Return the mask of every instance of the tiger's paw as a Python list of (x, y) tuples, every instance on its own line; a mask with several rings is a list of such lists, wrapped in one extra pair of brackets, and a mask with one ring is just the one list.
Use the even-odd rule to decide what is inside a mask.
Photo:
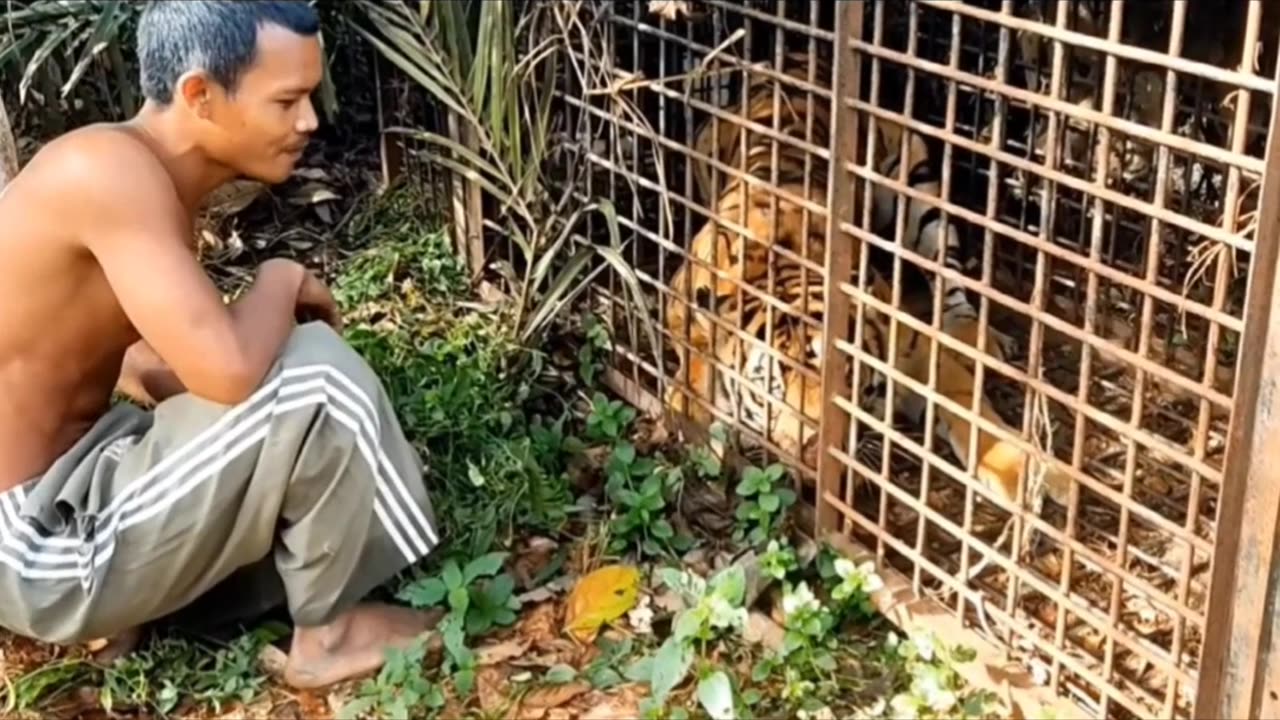
[(1000, 494), (1001, 498), (1011, 504), (1017, 503), (1019, 487), (1026, 456), (1022, 450), (1012, 443), (1001, 441), (994, 444), (982, 457), (978, 465), (976, 473), (978, 479), (988, 487)]
[(1042, 489), (1044, 496), (1066, 507), (1072, 481), (1070, 475), (1052, 460), (1046, 463), (1033, 458), (1012, 443), (1001, 441), (992, 446), (982, 458), (977, 471), (978, 479), (1001, 494), (1002, 498), (1012, 504), (1016, 503), (1020, 486), (1023, 481), (1023, 469), (1026, 468), (1026, 481), (1029, 485), (1028, 496)]

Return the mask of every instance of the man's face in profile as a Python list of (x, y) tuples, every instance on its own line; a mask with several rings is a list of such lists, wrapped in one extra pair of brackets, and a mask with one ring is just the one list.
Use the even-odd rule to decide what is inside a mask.
[(255, 60), (241, 75), (232, 93), (220, 87), (211, 87), (211, 103), (208, 116), (214, 127), (206, 146), (217, 159), (247, 177), (269, 183), (283, 182), (291, 174), (318, 122), (310, 97), (321, 81), (323, 72), (323, 55), (318, 36), (301, 36), (276, 25), (267, 24), (259, 27)]

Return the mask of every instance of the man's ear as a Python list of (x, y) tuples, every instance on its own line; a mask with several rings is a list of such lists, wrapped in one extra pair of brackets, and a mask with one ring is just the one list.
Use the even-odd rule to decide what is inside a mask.
[(181, 102), (195, 115), (206, 120), (210, 119), (212, 110), (211, 105), (213, 98), (213, 83), (204, 71), (190, 71), (180, 76), (176, 84), (175, 100)]

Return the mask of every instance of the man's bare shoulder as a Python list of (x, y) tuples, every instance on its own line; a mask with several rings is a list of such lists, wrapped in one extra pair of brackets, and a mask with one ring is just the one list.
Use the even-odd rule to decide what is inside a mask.
[[(168, 213), (181, 205), (171, 178), (159, 158), (137, 132), (122, 125), (96, 124), (74, 130), (48, 143), (32, 159), (20, 177), (38, 189), (39, 194), (76, 201), (74, 206), (97, 211), (122, 208), (121, 202), (133, 212), (158, 211)], [(138, 200), (147, 200), (145, 204), (136, 206)]]

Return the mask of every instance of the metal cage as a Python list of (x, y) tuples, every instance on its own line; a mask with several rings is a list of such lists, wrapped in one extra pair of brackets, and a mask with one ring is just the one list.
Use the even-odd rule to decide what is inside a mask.
[[(641, 274), (659, 332), (656, 348), (636, 334), (618, 331), (609, 382), (629, 399), (697, 433), (717, 421), (733, 432), (736, 451), (749, 462), (785, 462), (813, 511), (814, 528), (874, 557), (906, 599), (895, 619), (951, 629), (1004, 651), (1026, 688), (1095, 717), (1257, 716), (1276, 702), (1266, 693), (1270, 562), (1280, 490), (1261, 462), (1271, 446), (1272, 341), (1267, 332), (1276, 257), (1276, 183), (1266, 184), (1280, 10), (1269, 3), (982, 0), (947, 2), (654, 1), (581, 2), (591, 44), (578, 47), (595, 87), (566, 83), (559, 97), (567, 152), (591, 166), (580, 195), (613, 199), (628, 258)], [(636, 308), (606, 270), (594, 287), (593, 306), (618, 330)]]

